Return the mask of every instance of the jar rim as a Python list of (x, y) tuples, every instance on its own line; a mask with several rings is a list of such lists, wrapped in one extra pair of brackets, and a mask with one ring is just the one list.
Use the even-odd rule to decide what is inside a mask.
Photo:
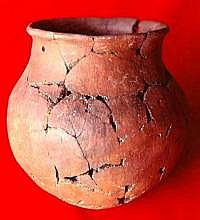
[(143, 35), (149, 33), (168, 32), (169, 29), (167, 25), (162, 22), (157, 21), (147, 20), (139, 21), (138, 19), (123, 17), (115, 17), (107, 18), (93, 17), (77, 18), (73, 17), (71, 18), (55, 18), (39, 20), (31, 23), (27, 26), (27, 32), (32, 36), (36, 36), (44, 38), (52, 38), (56, 36), (56, 38), (77, 38), (81, 39), (88, 38), (112, 38), (128, 36), (134, 36)]

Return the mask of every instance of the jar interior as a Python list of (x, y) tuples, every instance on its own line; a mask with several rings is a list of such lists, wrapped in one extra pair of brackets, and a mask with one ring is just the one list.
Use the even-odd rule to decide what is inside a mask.
[(33, 29), (37, 29), (59, 33), (66, 33), (86, 35), (91, 36), (114, 35), (119, 35), (137, 33), (142, 33), (150, 31), (153, 31), (165, 28), (167, 26), (159, 22), (149, 21), (143, 21), (139, 22), (137, 19), (129, 18), (63, 18), (61, 19), (53, 19), (43, 20), (33, 23), (29, 26)]

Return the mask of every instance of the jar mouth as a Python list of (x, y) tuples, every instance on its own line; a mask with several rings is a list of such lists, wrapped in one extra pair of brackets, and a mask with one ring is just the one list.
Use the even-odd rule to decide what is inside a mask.
[(65, 37), (66, 36), (93, 37), (102, 37), (106, 38), (106, 37), (130, 35), (134, 35), (148, 33), (150, 32), (167, 31), (169, 27), (165, 24), (157, 21), (152, 21), (148, 20), (140, 21), (138, 19), (130, 18), (103, 18), (91, 17), (89, 18), (58, 18), (41, 20), (31, 23), (27, 28), (27, 32), (32, 36), (48, 37), (54, 34)]

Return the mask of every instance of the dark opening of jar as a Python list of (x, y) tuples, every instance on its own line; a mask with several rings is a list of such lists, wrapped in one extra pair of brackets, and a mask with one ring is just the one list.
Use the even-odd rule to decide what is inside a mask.
[(51, 19), (38, 21), (31, 24), (30, 27), (32, 29), (36, 29), (53, 32), (60, 33), (66, 33), (84, 35), (88, 36), (119, 35), (123, 35), (137, 33), (142, 33), (155, 31), (164, 29), (168, 29), (166, 25), (162, 23), (153, 21), (143, 21), (139, 22), (137, 19), (129, 18), (62, 18), (58, 19)]

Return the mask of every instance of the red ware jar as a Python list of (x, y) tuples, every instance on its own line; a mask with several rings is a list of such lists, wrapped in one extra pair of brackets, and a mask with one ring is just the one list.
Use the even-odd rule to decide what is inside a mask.
[(188, 119), (184, 97), (181, 90), (164, 66), (161, 57), (161, 50), (163, 39), (168, 31), (167, 25), (158, 22), (150, 21), (139, 21), (127, 18), (67, 18), (63, 19), (44, 20), (32, 23), (27, 29), (33, 40), (30, 60), (24, 72), (11, 93), (9, 100), (7, 121), (9, 138), (12, 150), (17, 161), (26, 172), (40, 187), (59, 198), (74, 205), (94, 209), (101, 209), (117, 206), (131, 201), (156, 185), (172, 170), (184, 146)]

